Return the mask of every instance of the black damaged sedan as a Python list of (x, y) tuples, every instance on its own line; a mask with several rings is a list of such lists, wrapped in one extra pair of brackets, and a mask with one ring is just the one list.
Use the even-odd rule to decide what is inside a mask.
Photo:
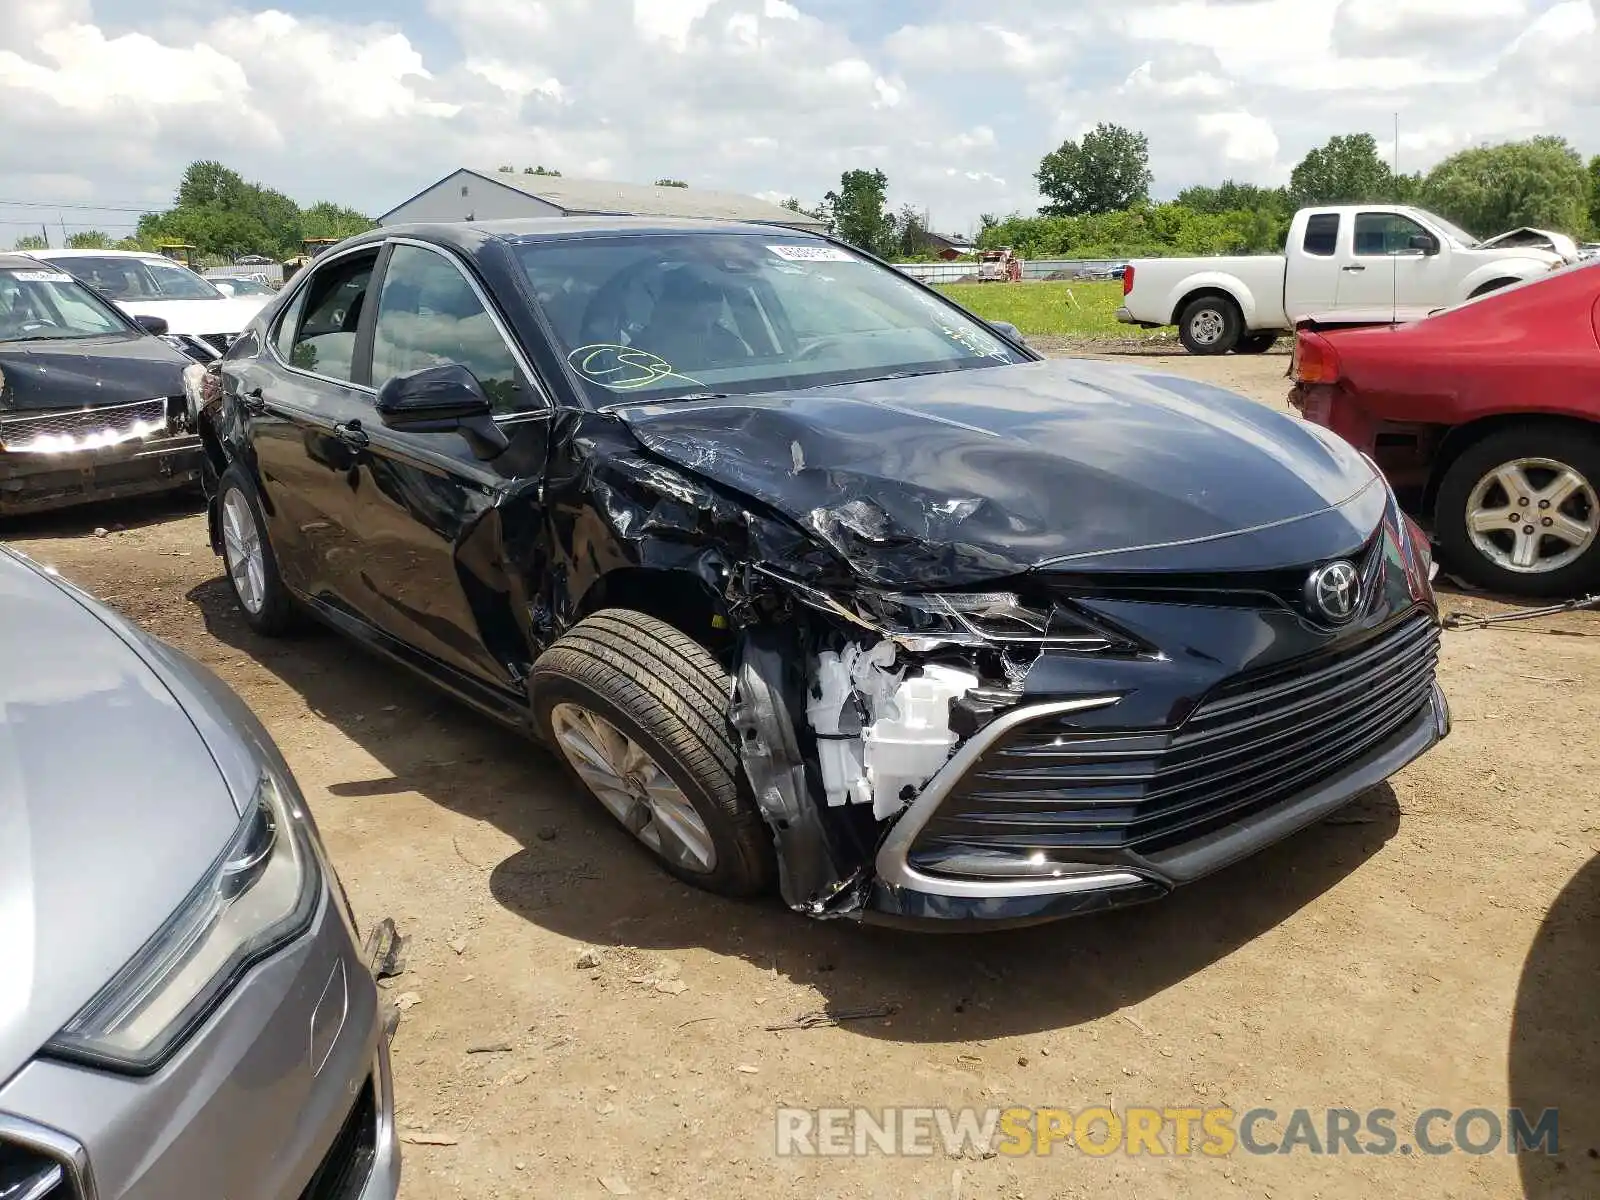
[(26, 256), (0, 253), (0, 517), (179, 489), (198, 483), (203, 459), (191, 422), (200, 396), (202, 368), (60, 269)]
[(1217, 388), (1128, 365), (1037, 358), (1007, 326), (988, 326), (897, 272), (832, 241), (778, 227), (618, 218), (385, 227), (326, 252), (238, 339), (211, 381), (200, 425), (210, 464), (212, 539), (246, 619), (262, 634), (280, 634), (307, 613), (419, 672), (473, 707), (545, 740), (585, 789), (676, 876), (725, 895), (778, 891), (811, 916), (1002, 924), (1048, 919), (1157, 897), (1317, 821), (1421, 755), (1448, 732), (1447, 705), (1435, 681), (1438, 628), (1426, 545), (1369, 462), (1333, 435)]

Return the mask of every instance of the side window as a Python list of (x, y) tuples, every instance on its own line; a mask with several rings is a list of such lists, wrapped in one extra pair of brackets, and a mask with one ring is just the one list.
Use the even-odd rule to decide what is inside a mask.
[(295, 367), (340, 380), (352, 380), (356, 336), (377, 254), (375, 250), (347, 257), (317, 269), (295, 303), (294, 322), (286, 320), (284, 329), (294, 329), (287, 359)]
[(1356, 255), (1377, 256), (1397, 254), (1409, 250), (1412, 237), (1426, 235), (1426, 229), (1403, 215), (1390, 213), (1359, 213), (1355, 220), (1355, 251)]
[(286, 362), (292, 362), (293, 346), (296, 332), (305, 307), (307, 289), (301, 288), (294, 296), (280, 317), (273, 339), (278, 354)]
[(469, 368), (487, 394), (496, 413), (511, 413), (537, 406), (531, 390), (522, 384), (514, 355), (461, 270), (440, 253), (405, 244), (394, 246), (383, 280), (373, 338), (373, 385), (380, 386), (391, 377), (450, 362)]
[(1340, 221), (1340, 215), (1336, 213), (1313, 214), (1308, 220), (1303, 239), (1303, 249), (1306, 254), (1322, 257), (1330, 257), (1336, 253)]

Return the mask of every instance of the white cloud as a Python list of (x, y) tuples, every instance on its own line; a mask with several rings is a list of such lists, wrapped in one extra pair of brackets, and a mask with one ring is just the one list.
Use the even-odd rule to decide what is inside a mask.
[[(94, 7), (123, 0), (14, 0), (0, 26), (0, 198), (133, 204), (165, 199), (188, 160), (216, 157), (305, 201), (325, 197), (377, 213), (459, 165), (544, 164), (567, 172), (646, 180), (664, 176), (813, 203), (851, 167), (881, 167), (890, 177), (890, 202), (928, 208), (938, 228), (966, 230), (979, 212), (1034, 208), (1032, 177), (1042, 153), (1106, 120), (1147, 134), (1158, 196), (1223, 178), (1280, 183), (1305, 151), (1338, 133), (1371, 131), (1389, 153), (1395, 112), (1400, 114), (1402, 168), (1420, 170), (1464, 145), (1541, 132), (1565, 134), (1588, 154), (1600, 153), (1600, 49), (1595, 0), (1163, 0), (985, 0), (984, 5), (877, 0), (846, 24), (835, 0), (423, 0), (430, 20), (353, 21), (327, 0), (300, 0), (293, 15), (253, 0), (208, 7), (191, 0), (146, 0), (134, 31)], [(1, 207), (0, 246), (36, 211)]]

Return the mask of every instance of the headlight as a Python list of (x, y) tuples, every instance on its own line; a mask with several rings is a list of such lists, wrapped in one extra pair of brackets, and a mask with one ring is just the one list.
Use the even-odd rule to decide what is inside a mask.
[(199, 363), (194, 363), (184, 368), (182, 372), (183, 389), (191, 428), (195, 426), (199, 413), (205, 402), (204, 389), (207, 368)]
[(946, 644), (1039, 643), (1092, 643), (1104, 647), (1108, 640), (1069, 618), (1059, 605), (1047, 602), (1034, 607), (1024, 603), (1016, 594), (1007, 592), (977, 593), (910, 593), (864, 592), (855, 598), (856, 610), (891, 634), (934, 639)]
[(756, 565), (753, 570), (782, 582), (796, 597), (812, 607), (893, 640), (914, 653), (955, 645), (988, 646), (1015, 644), (1065, 646), (1090, 651), (1128, 644), (1126, 638), (1101, 628), (1093, 620), (1052, 600), (1028, 601), (1011, 592), (902, 593), (863, 588), (838, 598), (768, 567)]
[(101, 991), (46, 1045), (46, 1054), (141, 1075), (158, 1069), (254, 964), (302, 934), (309, 926), (319, 901), (321, 876), (309, 828), (292, 790), (264, 772), (249, 813), (218, 860), (165, 925)]

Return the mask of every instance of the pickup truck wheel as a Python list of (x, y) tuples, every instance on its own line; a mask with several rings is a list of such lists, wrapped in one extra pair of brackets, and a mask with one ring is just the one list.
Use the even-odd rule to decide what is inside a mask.
[(1259, 333), (1242, 336), (1235, 347), (1234, 353), (1255, 355), (1267, 353), (1279, 340), (1279, 335), (1275, 333)]
[(729, 896), (748, 896), (768, 890), (777, 872), (772, 838), (743, 780), (735, 735), (728, 716), (729, 677), (711, 654), (689, 637), (656, 618), (627, 609), (603, 609), (576, 625), (535, 661), (531, 678), (533, 716), (539, 731), (583, 787), (674, 876), (705, 890)]
[(1180, 340), (1189, 353), (1199, 355), (1223, 355), (1235, 348), (1243, 333), (1243, 319), (1236, 304), (1228, 297), (1214, 294), (1200, 297), (1192, 301), (1183, 309), (1178, 322)]
[(1434, 512), (1441, 559), (1465, 579), (1493, 591), (1541, 597), (1577, 596), (1600, 584), (1600, 435), (1568, 426), (1549, 424), (1501, 431), (1468, 448), (1451, 466), (1441, 482)]

